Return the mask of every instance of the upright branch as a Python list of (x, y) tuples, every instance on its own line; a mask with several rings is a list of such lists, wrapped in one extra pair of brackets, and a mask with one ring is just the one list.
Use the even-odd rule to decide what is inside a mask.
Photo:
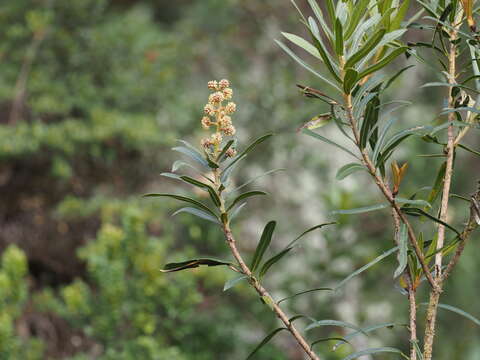
[[(427, 309), (425, 335), (424, 340), (424, 360), (432, 360), (433, 344), (435, 333), (436, 318), (439, 300), (443, 285), (442, 268), (443, 253), (442, 249), (445, 242), (445, 226), (441, 223), (438, 228), (437, 241), (435, 260), (435, 282), (436, 286), (431, 290), (430, 295), (429, 304)], [(443, 183), (442, 195), (439, 216), (440, 220), (445, 223), (447, 219), (452, 178), (455, 153), (455, 129), (453, 125), (455, 118), (455, 112), (450, 112), (448, 116), (448, 120), (450, 124), (447, 131), (447, 144), (445, 148), (446, 162), (445, 173)], [(449, 38), (449, 51), (447, 56), (448, 64), (448, 82), (452, 86), (447, 88), (448, 107), (451, 109), (455, 107), (455, 99), (452, 93), (453, 86), (456, 84), (457, 73), (456, 66), (458, 47), (457, 43), (458, 35), (458, 31), (462, 22), (463, 12), (461, 9), (456, 12), (452, 27), (448, 30)]]
[[(271, 266), (292, 248), (288, 247), (283, 251), (264, 263), (258, 273), (262, 257), (270, 242), (275, 222), (268, 223), (265, 229), (271, 229), (266, 237), (262, 234), (252, 265), (248, 266), (239, 251), (230, 224), (235, 212), (243, 205), (239, 203), (248, 197), (267, 194), (261, 191), (252, 191), (241, 194), (232, 201), (228, 200), (224, 190), (229, 186), (229, 179), (232, 170), (237, 163), (244, 159), (247, 153), (272, 134), (259, 138), (237, 155), (236, 140), (231, 138), (236, 132), (231, 116), (236, 110), (236, 104), (231, 101), (233, 93), (228, 80), (224, 79), (220, 81), (210, 81), (207, 86), (212, 92), (204, 109), (204, 115), (201, 120), (202, 128), (214, 131), (200, 141), (203, 154), (185, 141), (186, 147), (178, 147), (174, 149), (190, 157), (205, 168), (209, 169), (209, 173), (200, 171), (202, 177), (206, 182), (183, 175), (171, 174), (165, 175), (178, 179), (207, 191), (215, 207), (214, 211), (201, 202), (183, 196), (171, 194), (152, 194), (148, 196), (166, 196), (193, 204), (196, 208), (183, 208), (176, 212), (187, 212), (218, 224), (221, 228), (229, 248), (237, 264), (233, 264), (229, 262), (209, 259), (197, 259), (184, 262), (167, 264), (163, 271), (177, 271), (201, 265), (215, 266), (220, 265), (225, 265), (244, 276), (255, 290), (263, 301), (283, 323), (284, 327), (276, 330), (274, 334), (280, 330), (288, 330), (304, 352), (312, 360), (320, 360), (292, 322), (299, 317), (289, 318), (272, 296), (263, 286), (260, 281), (261, 276), (265, 274)], [(186, 163), (180, 162), (178, 166), (174, 166), (175, 170)], [(259, 348), (258, 346), (251, 354), (252, 356)]]

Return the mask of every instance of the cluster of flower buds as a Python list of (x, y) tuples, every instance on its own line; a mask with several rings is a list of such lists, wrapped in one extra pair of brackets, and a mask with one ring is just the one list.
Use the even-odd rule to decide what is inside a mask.
[[(235, 134), (236, 130), (232, 123), (231, 115), (236, 111), (236, 104), (230, 101), (232, 98), (233, 93), (228, 80), (225, 79), (218, 81), (213, 80), (208, 82), (208, 88), (214, 92), (210, 95), (207, 103), (204, 108), (204, 112), (205, 116), (202, 117), (201, 122), (202, 127), (207, 130), (214, 126), (215, 131), (210, 137), (201, 139), (201, 144), (205, 151), (214, 153), (218, 152), (224, 136), (232, 136)], [(236, 155), (236, 149), (230, 148), (226, 153), (227, 157), (232, 157)]]

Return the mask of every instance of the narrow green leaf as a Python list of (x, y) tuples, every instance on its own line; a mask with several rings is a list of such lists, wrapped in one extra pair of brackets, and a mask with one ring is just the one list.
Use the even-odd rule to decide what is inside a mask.
[(290, 0), (293, 5), (296, 9), (300, 16), (303, 21), (306, 22), (306, 19), (298, 6), (294, 0)]
[(242, 275), (238, 277), (233, 278), (224, 283), (223, 291), (226, 291), (232, 288), (240, 282), (248, 279), (248, 276), (244, 275)]
[(430, 208), (432, 207), (430, 203), (427, 201), (420, 199), (407, 199), (399, 197), (396, 197), (395, 200), (397, 203), (404, 204), (413, 205), (422, 206), (426, 208)]
[(443, 225), (444, 226), (455, 232), (457, 235), (461, 236), (460, 232), (456, 229), (447, 223), (429, 214), (423, 210), (418, 208), (408, 208), (402, 207), (401, 210), (407, 214), (409, 215), (416, 216), (425, 216), (433, 221)]
[(293, 240), (287, 245), (287, 248), (292, 246), (300, 239), (307, 234), (317, 229), (323, 228), (325, 226), (337, 224), (337, 222), (331, 222), (327, 223), (324, 223), (316, 225), (308, 229), (303, 232)]
[(284, 301), (289, 300), (300, 295), (302, 295), (308, 293), (319, 291), (333, 291), (333, 289), (332, 288), (324, 287), (318, 287), (320, 288), (315, 288), (299, 292), (287, 297), (281, 299), (276, 303), (279, 304)]
[(398, 349), (391, 347), (382, 347), (380, 348), (372, 348), (355, 352), (342, 359), (343, 360), (351, 360), (356, 359), (362, 356), (367, 355), (381, 353), (397, 353), (401, 355), (406, 359), (410, 359)]
[(348, 153), (354, 157), (357, 158), (357, 157), (354, 153), (343, 146), (338, 144), (311, 130), (307, 129), (303, 129), (302, 132), (302, 133), (306, 133), (305, 134), (315, 138), (327, 143), (328, 144), (335, 146), (340, 149)]
[(401, 23), (404, 19), (407, 13), (410, 4), (410, 0), (403, 0), (402, 4), (400, 6), (397, 11), (390, 25), (390, 31), (395, 30), (400, 28), (401, 24)]
[(326, 18), (323, 14), (321, 9), (318, 5), (316, 0), (308, 0), (308, 2), (314, 13), (321, 26), (324, 33), (328, 38), (330, 41), (333, 37), (332, 32), (327, 24), (326, 19)]
[(359, 0), (355, 5), (355, 10), (352, 15), (350, 20), (346, 31), (344, 36), (345, 40), (348, 40), (352, 34), (353, 34), (364, 15), (367, 13), (367, 9), (370, 2), (370, 0)]
[(327, 9), (330, 19), (330, 20), (332, 24), (334, 23), (336, 18), (335, 17), (335, 9), (334, 5), (333, 0), (326, 0)]
[(315, 47), (316, 47), (322, 59), (328, 70), (332, 76), (336, 81), (340, 83), (341, 81), (334, 66), (331, 61), (331, 55), (329, 54), (322, 41), (321, 35), (319, 34), (317, 25), (313, 18), (309, 17), (308, 20), (309, 27), (308, 28), (310, 34)]
[(211, 266), (231, 265), (232, 263), (221, 260), (209, 258), (199, 258), (177, 263), (170, 263), (166, 264), (164, 268), (159, 271), (166, 273), (170, 272), (174, 272), (198, 267), (202, 265)]
[(229, 182), (229, 179), (231, 175), (236, 168), (240, 162), (242, 160), (247, 156), (245, 155), (241, 156), (236, 162), (227, 168), (222, 171), (220, 181), (221, 179), (221, 183), (225, 185), (226, 187)]
[(208, 162), (203, 157), (201, 153), (188, 147), (183, 146), (180, 146), (172, 148), (172, 150), (176, 151), (188, 156), (199, 164), (205, 167), (208, 167)]
[(386, 56), (378, 62), (361, 72), (358, 76), (359, 80), (370, 74), (376, 72), (389, 64), (397, 57), (405, 52), (408, 48), (406, 47), (399, 47), (391, 52), (390, 54)]
[(209, 185), (185, 175), (180, 177), (182, 180), (193, 185), (206, 190), (209, 194), (214, 204), (218, 207), (222, 204), (219, 197), (217, 193), (212, 186)]
[(239, 202), (247, 198), (254, 196), (263, 195), (267, 195), (267, 193), (262, 191), (250, 191), (240, 195), (236, 198), (233, 201), (228, 207), (226, 211), (228, 212), (229, 211)]
[(283, 32), (281, 32), (282, 35), (290, 41), (296, 45), (303, 49), (309, 53), (313, 56), (321, 60), (322, 59), (316, 47), (301, 37), (298, 36), (294, 34)]
[(412, 341), (411, 339), (410, 341), (413, 345), (415, 352), (418, 358), (418, 360), (424, 360), (423, 354), (419, 346), (419, 344), (418, 340)]
[(349, 163), (340, 168), (337, 172), (336, 177), (337, 180), (342, 180), (344, 179), (351, 174), (358, 171), (365, 171), (365, 167), (362, 165), (358, 163)]
[(229, 148), (235, 143), (235, 140), (231, 140), (227, 142), (227, 143), (223, 148), (219, 155), (218, 155), (216, 160), (220, 162), (223, 160), (224, 156)]
[(358, 214), (384, 209), (390, 207), (390, 205), (388, 204), (378, 204), (374, 205), (351, 209), (346, 209), (336, 210), (331, 212), (332, 215), (338, 215), (336, 214), (343, 215)]
[(283, 330), (287, 330), (288, 329), (281, 327), (283, 328), (278, 328), (273, 331), (265, 337), (255, 349), (248, 355), (247, 360), (251, 359), (255, 353), (259, 350), (266, 344), (279, 332)]
[(343, 29), (341, 21), (337, 18), (336, 22), (335, 23), (335, 53), (339, 56), (343, 56), (344, 52), (344, 46)]
[(301, 59), (284, 44), (278, 40), (274, 40), (281, 49), (283, 50), (299, 64), (307, 70), (309, 71), (319, 78), (323, 81), (339, 91), (340, 93), (341, 89), (336, 84), (318, 72), (316, 71)]
[(236, 216), (237, 216), (244, 207), (246, 204), (246, 202), (243, 203), (239, 205), (235, 208), (234, 208), (230, 214), (229, 218), (231, 222)]
[(384, 127), (381, 130), (379, 135), (378, 140), (373, 151), (372, 157), (372, 161), (378, 166), (378, 162), (377, 161), (381, 151), (385, 142), (386, 135), (397, 119), (392, 117), (392, 118), (388, 120)]
[(465, 150), (475, 155), (480, 156), (480, 152), (473, 149), (467, 146), (462, 144), (458, 144), (458, 147), (463, 149), (464, 150)]
[(201, 218), (205, 220), (207, 220), (217, 224), (221, 224), (219, 220), (215, 215), (215, 217), (204, 211), (197, 208), (187, 207), (185, 207), (178, 210), (171, 215), (174, 216), (180, 213), (186, 212)]
[(443, 162), (438, 171), (437, 174), (435, 182), (432, 188), (427, 200), (430, 204), (434, 204), (440, 193), (442, 186), (444, 177), (445, 175), (447, 162), (446, 164), (446, 160), (445, 162)]
[(402, 274), (405, 269), (407, 265), (408, 238), (408, 234), (406, 224), (402, 223), (399, 231), (398, 238), (398, 245), (399, 249), (397, 257), (399, 264), (394, 273), (394, 278), (396, 278)]
[(346, 71), (343, 84), (343, 87), (345, 94), (350, 94), (352, 89), (354, 88), (359, 78), (359, 74), (356, 70), (352, 68), (348, 68)]
[(292, 247), (288, 247), (266, 261), (263, 265), (259, 273), (259, 277), (261, 278), (262, 277), (267, 273), (271, 266), (272, 266), (282, 258), (291, 250), (293, 249)]
[(470, 320), (476, 324), (476, 325), (480, 326), (480, 320), (472, 315), (456, 307), (449, 305), (440, 303), (439, 305), (438, 303), (438, 307), (458, 314)]
[(143, 196), (146, 197), (169, 197), (178, 200), (190, 203), (204, 210), (209, 213), (213, 216), (215, 217), (217, 216), (212, 210), (202, 203), (193, 199), (186, 197), (178, 195), (173, 194), (161, 193), (150, 193), (152, 194), (147, 194)]
[(265, 227), (262, 234), (258, 245), (257, 246), (251, 265), (251, 271), (253, 272), (257, 269), (261, 262), (264, 254), (268, 247), (271, 241), (274, 230), (276, 225), (276, 221), (270, 221)]
[(182, 180), (180, 175), (172, 173), (164, 172), (165, 173), (161, 173), (160, 176), (162, 176), (178, 180)]
[(349, 57), (345, 65), (345, 68), (354, 68), (355, 64), (365, 57), (381, 40), (384, 36), (386, 32), (384, 28), (380, 29), (373, 35), (370, 38), (356, 53)]
[(223, 171), (222, 173), (224, 173), (240, 160), (242, 159), (251, 151), (257, 146), (273, 135), (274, 134), (270, 133), (260, 137), (253, 142), (249, 145), (241, 152), (236, 156), (232, 160), (226, 167)]
[[(363, 150), (369, 141), (373, 149), (378, 137), (377, 123), (378, 125), (380, 101), (379, 98), (378, 93), (374, 93), (369, 95), (368, 100), (366, 107), (365, 116), (361, 126), (360, 133), (360, 146)], [(371, 131), (375, 128), (374, 132)]]
[(381, 255), (377, 257), (373, 260), (367, 264), (363, 266), (349, 275), (344, 279), (335, 287), (335, 291), (336, 291), (341, 287), (344, 285), (354, 277), (360, 274), (368, 269), (380, 261), (387, 257), (393, 253), (398, 250), (398, 246), (395, 247), (385, 252)]
[(332, 341), (340, 341), (346, 343), (347, 343), (352, 346), (353, 346), (352, 344), (343, 338), (341, 337), (326, 337), (328, 338), (323, 338), (316, 340), (310, 344), (313, 349), (313, 346), (321, 342)]
[[(378, 324), (362, 328), (362, 331), (356, 331), (348, 334), (344, 336), (344, 340), (349, 340), (359, 335), (372, 332), (373, 331), (384, 328), (392, 328), (395, 326), (408, 326), (403, 324), (389, 323), (380, 323), (382, 324)], [(337, 343), (333, 346), (332, 351), (336, 351), (340, 346), (344, 345), (343, 339), (342, 342)]]
[(284, 168), (279, 168), (271, 170), (270, 170), (253, 178), (242, 184), (237, 187), (229, 192), (230, 193), (228, 194), (233, 193), (241, 189), (259, 179), (267, 175), (273, 174), (273, 173), (287, 170)]
[(331, 223), (326, 223), (320, 224), (308, 229), (298, 236), (292, 241), (281, 251), (275, 255), (265, 262), (260, 272), (260, 277), (262, 277), (266, 274), (270, 267), (280, 260), (289, 252), (294, 248), (294, 244), (302, 237), (310, 232), (328, 225), (335, 224), (337, 223), (335, 222), (329, 222)]
[(335, 326), (352, 329), (363, 332), (363, 330), (359, 327), (350, 323), (342, 321), (334, 320), (320, 320), (312, 323), (305, 328), (305, 332), (309, 331), (309, 330), (323, 326)]

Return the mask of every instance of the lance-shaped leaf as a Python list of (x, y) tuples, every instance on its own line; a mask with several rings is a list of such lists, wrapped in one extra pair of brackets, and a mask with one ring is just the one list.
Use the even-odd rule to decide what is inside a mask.
[(406, 225), (402, 222), (398, 235), (398, 243), (399, 251), (397, 257), (399, 264), (397, 268), (394, 273), (394, 278), (396, 278), (402, 274), (405, 269), (407, 265), (408, 240), (408, 234)]
[(250, 191), (240, 195), (236, 198), (233, 201), (228, 207), (227, 210), (227, 212), (231, 210), (237, 203), (247, 198), (254, 196), (263, 195), (267, 195), (267, 193), (262, 191)]
[(391, 52), (391, 53), (373, 65), (367, 68), (358, 75), (358, 78), (361, 79), (370, 74), (378, 71), (389, 64), (397, 57), (405, 52), (408, 48), (406, 47), (399, 47)]
[(313, 348), (313, 346), (321, 342), (332, 341), (340, 341), (346, 343), (347, 343), (352, 346), (353, 346), (352, 344), (345, 339), (341, 337), (326, 337), (328, 338), (324, 338), (318, 339), (311, 343), (311, 347)]
[(278, 40), (274, 40), (277, 44), (283, 50), (299, 64), (307, 70), (309, 71), (319, 78), (323, 81), (339, 91), (341, 91), (339, 87), (333, 82), (315, 70), (301, 59), (284, 44)]
[(314, 13), (321, 26), (324, 33), (330, 41), (333, 37), (332, 32), (327, 24), (326, 19), (326, 18), (323, 14), (321, 9), (318, 4), (316, 0), (308, 0), (308, 2)]
[(381, 255), (377, 257), (373, 260), (367, 264), (363, 266), (349, 275), (344, 279), (335, 287), (335, 291), (337, 290), (344, 285), (353, 278), (358, 275), (365, 271), (393, 253), (398, 250), (398, 246), (395, 247), (385, 252)]
[(281, 32), (282, 35), (290, 41), (296, 45), (303, 49), (309, 53), (313, 56), (321, 60), (322, 59), (316, 47), (312, 45), (312, 44), (301, 37), (297, 36), (297, 35), (285, 32)]
[(217, 224), (220, 224), (218, 217), (214, 216), (207, 212), (199, 209), (197, 208), (188, 207), (184, 207), (176, 211), (171, 215), (174, 216), (180, 213), (188, 213), (196, 216), (205, 220), (207, 220)]
[(320, 229), (324, 227), (325, 226), (337, 224), (337, 222), (330, 222), (326, 223), (318, 224), (306, 230), (299, 235), (286, 246), (287, 248), (290, 247), (291, 247), (299, 240), (304, 236), (313, 231), (317, 229)]
[(348, 26), (344, 36), (345, 40), (348, 40), (352, 34), (353, 34), (361, 20), (363, 16), (367, 13), (367, 9), (370, 2), (370, 0), (359, 0), (355, 5), (355, 10), (352, 15), (348, 24)]
[(349, 163), (340, 168), (337, 172), (336, 177), (337, 180), (342, 180), (351, 174), (355, 172), (363, 170), (364, 171), (366, 170), (364, 166), (358, 163)]
[(269, 175), (279, 171), (284, 171), (287, 169), (283, 168), (279, 168), (271, 170), (270, 170), (251, 179), (240, 185), (234, 189), (228, 192), (230, 193), (228, 194), (233, 193), (243, 188), (261, 178), (267, 175)]
[(315, 288), (302, 291), (286, 297), (281, 299), (278, 302), (277, 300), (277, 304), (279, 304), (284, 301), (289, 300), (298, 296), (309, 293), (313, 292), (322, 291), (333, 291), (334, 289), (326, 287), (318, 287), (320, 288)]
[(352, 68), (348, 68), (346, 71), (344, 78), (343, 87), (345, 94), (350, 94), (352, 90), (355, 86), (359, 78), (359, 74), (356, 70)]
[(398, 9), (390, 25), (390, 31), (395, 30), (400, 28), (401, 24), (401, 23), (404, 19), (407, 13), (410, 4), (410, 0), (404, 0)]
[(379, 348), (371, 348), (364, 350), (358, 351), (347, 356), (342, 359), (343, 360), (351, 360), (356, 359), (362, 356), (366, 355), (382, 353), (395, 353), (399, 354), (405, 358), (405, 359), (409, 359), (409, 357), (404, 354), (398, 349), (391, 347), (381, 347)]
[(174, 272), (198, 267), (202, 265), (211, 266), (219, 266), (224, 265), (228, 266), (233, 265), (229, 262), (225, 261), (216, 259), (208, 258), (200, 258), (198, 259), (194, 259), (186, 261), (175, 263), (170, 263), (166, 264), (164, 268), (160, 271), (165, 273), (170, 272)]
[(327, 51), (323, 43), (316, 24), (313, 18), (309, 17), (308, 22), (309, 25), (308, 30), (311, 36), (312, 40), (320, 55), (324, 63), (332, 76), (336, 81), (340, 83), (341, 81), (334, 66), (331, 61), (331, 56)]
[(235, 143), (235, 140), (231, 140), (227, 142), (227, 143), (223, 148), (219, 155), (218, 155), (216, 160), (220, 162), (223, 161), (225, 156), (224, 156), (229, 148)]
[(373, 34), (370, 38), (356, 53), (349, 57), (345, 65), (345, 68), (352, 68), (372, 50), (382, 39), (386, 32), (386, 29), (380, 29)]
[(196, 200), (192, 199), (191, 198), (173, 194), (163, 193), (150, 193), (152, 194), (147, 194), (143, 196), (146, 197), (167, 197), (186, 202), (190, 203), (204, 210), (208, 213), (215, 217), (218, 216), (212, 210), (202, 203)]
[(266, 344), (279, 332), (283, 330), (287, 330), (286, 328), (282, 327), (283, 328), (278, 328), (273, 331), (265, 337), (255, 349), (248, 355), (247, 360), (248, 360), (252, 359), (255, 353), (256, 353)]
[[(458, 314), (470, 320), (476, 324), (476, 325), (480, 326), (480, 320), (472, 315), (456, 307), (449, 305), (440, 303), (439, 305), (438, 303), (438, 307)], [(422, 303), (422, 305), (428, 305), (428, 303)]]
[(344, 345), (344, 341), (350, 340), (351, 339), (359, 335), (362, 335), (366, 333), (369, 333), (376, 330), (384, 328), (392, 328), (395, 326), (408, 326), (405, 324), (399, 324), (393, 323), (389, 322), (391, 323), (383, 323), (370, 326), (362, 328), (362, 332), (358, 331), (353, 332), (348, 334), (344, 336), (343, 340), (340, 341), (333, 346), (332, 350), (335, 351), (341, 346)]
[(456, 229), (447, 223), (441, 220), (434, 216), (429, 214), (421, 209), (412, 207), (403, 207), (400, 209), (408, 215), (415, 216), (425, 216), (433, 221), (438, 223), (444, 226), (453, 231), (459, 236), (461, 236), (460, 232)]
[(184, 181), (200, 188), (207, 190), (214, 204), (218, 207), (222, 204), (219, 197), (217, 193), (212, 186), (209, 185), (187, 176), (181, 176), (180, 178)]
[[(353, 324), (347, 322), (335, 320), (318, 320), (320, 321), (315, 321), (306, 327), (305, 330), (306, 332), (311, 330), (312, 329), (324, 326), (335, 326), (352, 329), (363, 332), (363, 330), (359, 327)], [(367, 335), (366, 332), (365, 335)]]
[(303, 133), (310, 136), (320, 140), (326, 143), (334, 146), (348, 153), (354, 157), (357, 158), (357, 157), (354, 153), (343, 146), (338, 144), (319, 134), (308, 129), (303, 129), (302, 132)]
[(374, 94), (370, 94), (370, 98), (366, 106), (365, 116), (361, 126), (360, 133), (360, 146), (363, 150), (369, 141), (373, 149), (377, 141), (378, 135), (378, 130), (377, 126), (379, 117), (379, 113), (380, 101), (377, 93), (372, 93)]
[(428, 201), (430, 204), (434, 204), (440, 193), (443, 182), (444, 177), (446, 170), (446, 165), (447, 165), (446, 161), (444, 162), (443, 162), (439, 169), (437, 173), (437, 176), (434, 184), (428, 197)]
[(335, 210), (330, 213), (333, 215), (347, 215), (364, 213), (368, 212), (375, 211), (387, 208), (391, 205), (388, 204), (378, 204), (374, 205), (351, 209), (345, 209)]
[(205, 167), (208, 167), (208, 163), (206, 159), (202, 156), (202, 154), (192, 147), (183, 146), (180, 146), (172, 148), (172, 150), (179, 152), (189, 157), (199, 164)]
[(222, 174), (226, 172), (235, 164), (240, 160), (242, 159), (251, 151), (258, 145), (273, 135), (274, 134), (270, 133), (260, 137), (253, 142), (249, 145), (245, 149), (232, 159), (232, 160), (226, 167), (223, 171)]
[(339, 56), (343, 56), (344, 52), (344, 44), (343, 29), (341, 21), (337, 18), (336, 22), (335, 23), (335, 53)]
[(430, 208), (432, 207), (430, 203), (427, 201), (420, 199), (407, 199), (399, 197), (396, 197), (395, 200), (397, 203), (404, 204), (420, 206), (422, 206), (426, 208)]
[(262, 233), (260, 240), (253, 257), (251, 265), (251, 271), (254, 272), (259, 266), (262, 260), (263, 256), (269, 245), (271, 241), (274, 230), (276, 225), (276, 221), (270, 221), (265, 227)]
[(244, 275), (240, 275), (242, 276), (236, 277), (234, 278), (229, 280), (224, 284), (223, 291), (226, 291), (230, 289), (236, 285), (240, 282), (246, 280), (248, 280), (248, 276)]
[(282, 258), (290, 251), (294, 248), (292, 246), (281, 251), (277, 254), (265, 262), (261, 269), (259, 273), (259, 277), (261, 278), (262, 277), (267, 273), (271, 266), (272, 266)]
[(246, 202), (244, 202), (233, 209), (229, 216), (230, 221), (232, 221), (240, 212), (245, 206), (246, 204)]
[(263, 277), (267, 273), (271, 266), (272, 266), (279, 261), (286, 255), (294, 248), (294, 244), (305, 235), (315, 230), (323, 227), (329, 225), (336, 224), (336, 222), (328, 222), (330, 223), (325, 223), (314, 226), (308, 229), (298, 236), (293, 240), (281, 251), (275, 255), (265, 262), (259, 274), (260, 277)]
[(236, 168), (240, 162), (240, 161), (246, 157), (245, 153), (243, 156), (239, 158), (236, 162), (227, 168), (222, 171), (220, 181), (221, 179), (222, 184), (228, 185), (227, 184), (229, 183), (229, 179), (231, 175)]

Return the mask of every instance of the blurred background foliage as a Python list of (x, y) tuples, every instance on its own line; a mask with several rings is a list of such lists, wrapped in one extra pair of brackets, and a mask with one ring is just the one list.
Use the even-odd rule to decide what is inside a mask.
[[(168, 261), (182, 260), (199, 255), (228, 256), (219, 230), (188, 215), (170, 218), (175, 202), (143, 200), (139, 197), (146, 192), (173, 190), (174, 183), (159, 177), (174, 157), (170, 149), (180, 137), (197, 144), (202, 134), (199, 122), (208, 91), (207, 80), (227, 78), (232, 82), (239, 111), (234, 115), (240, 143), (270, 131), (278, 133), (235, 174), (239, 183), (274, 167), (287, 170), (256, 182), (274, 196), (265, 201), (252, 201), (236, 226), (243, 252), (252, 252), (265, 221), (280, 220), (274, 247), (280, 248), (305, 228), (326, 221), (330, 210), (367, 205), (380, 199), (363, 174), (336, 184), (334, 171), (347, 160), (343, 154), (295, 133), (299, 125), (325, 110), (322, 104), (301, 97), (294, 84), (319, 84), (289, 60), (273, 43), (281, 30), (299, 32), (298, 18), (289, 1), (193, 0), (15, 0), (0, 4), (0, 199), (0, 359), (242, 359), (277, 322), (245, 285), (222, 293), (223, 283), (233, 276), (223, 269), (201, 269), (163, 276), (158, 269)], [(391, 231), (387, 212), (340, 218), (339, 226), (314, 233), (265, 281), (279, 298), (308, 288), (332, 285), (391, 246)], [(395, 259), (389, 259), (352, 281), (337, 294), (313, 293), (288, 301), (290, 313), (305, 312), (315, 318), (339, 319), (363, 325), (385, 322), (406, 323), (406, 302), (391, 277)], [(467, 319), (441, 312), (437, 359), (480, 360), (480, 334)], [(394, 97), (415, 101), (402, 115), (402, 126), (431, 121), (442, 104), (440, 98), (417, 87), (429, 78), (428, 68), (417, 66), (392, 87)], [(480, 293), (478, 243), (474, 240), (446, 291), (445, 302), (480, 316), (480, 310), (474, 301)], [(440, 160), (412, 157), (415, 152), (427, 151), (427, 145), (412, 140), (396, 160), (410, 162), (406, 188), (432, 184)], [(302, 359), (289, 335), (280, 335), (257, 356), (262, 359)], [(473, 191), (478, 160), (464, 154), (457, 164), (457, 193), (466, 194)], [(401, 346), (407, 342), (407, 332), (401, 327), (352, 343), (360, 348), (367, 344)], [(351, 350), (345, 345), (335, 352), (324, 342), (316, 349), (328, 360), (339, 359)], [(341, 334), (337, 328), (325, 328), (309, 335), (312, 340)], [(469, 139), (470, 146), (479, 148), (478, 136)]]

